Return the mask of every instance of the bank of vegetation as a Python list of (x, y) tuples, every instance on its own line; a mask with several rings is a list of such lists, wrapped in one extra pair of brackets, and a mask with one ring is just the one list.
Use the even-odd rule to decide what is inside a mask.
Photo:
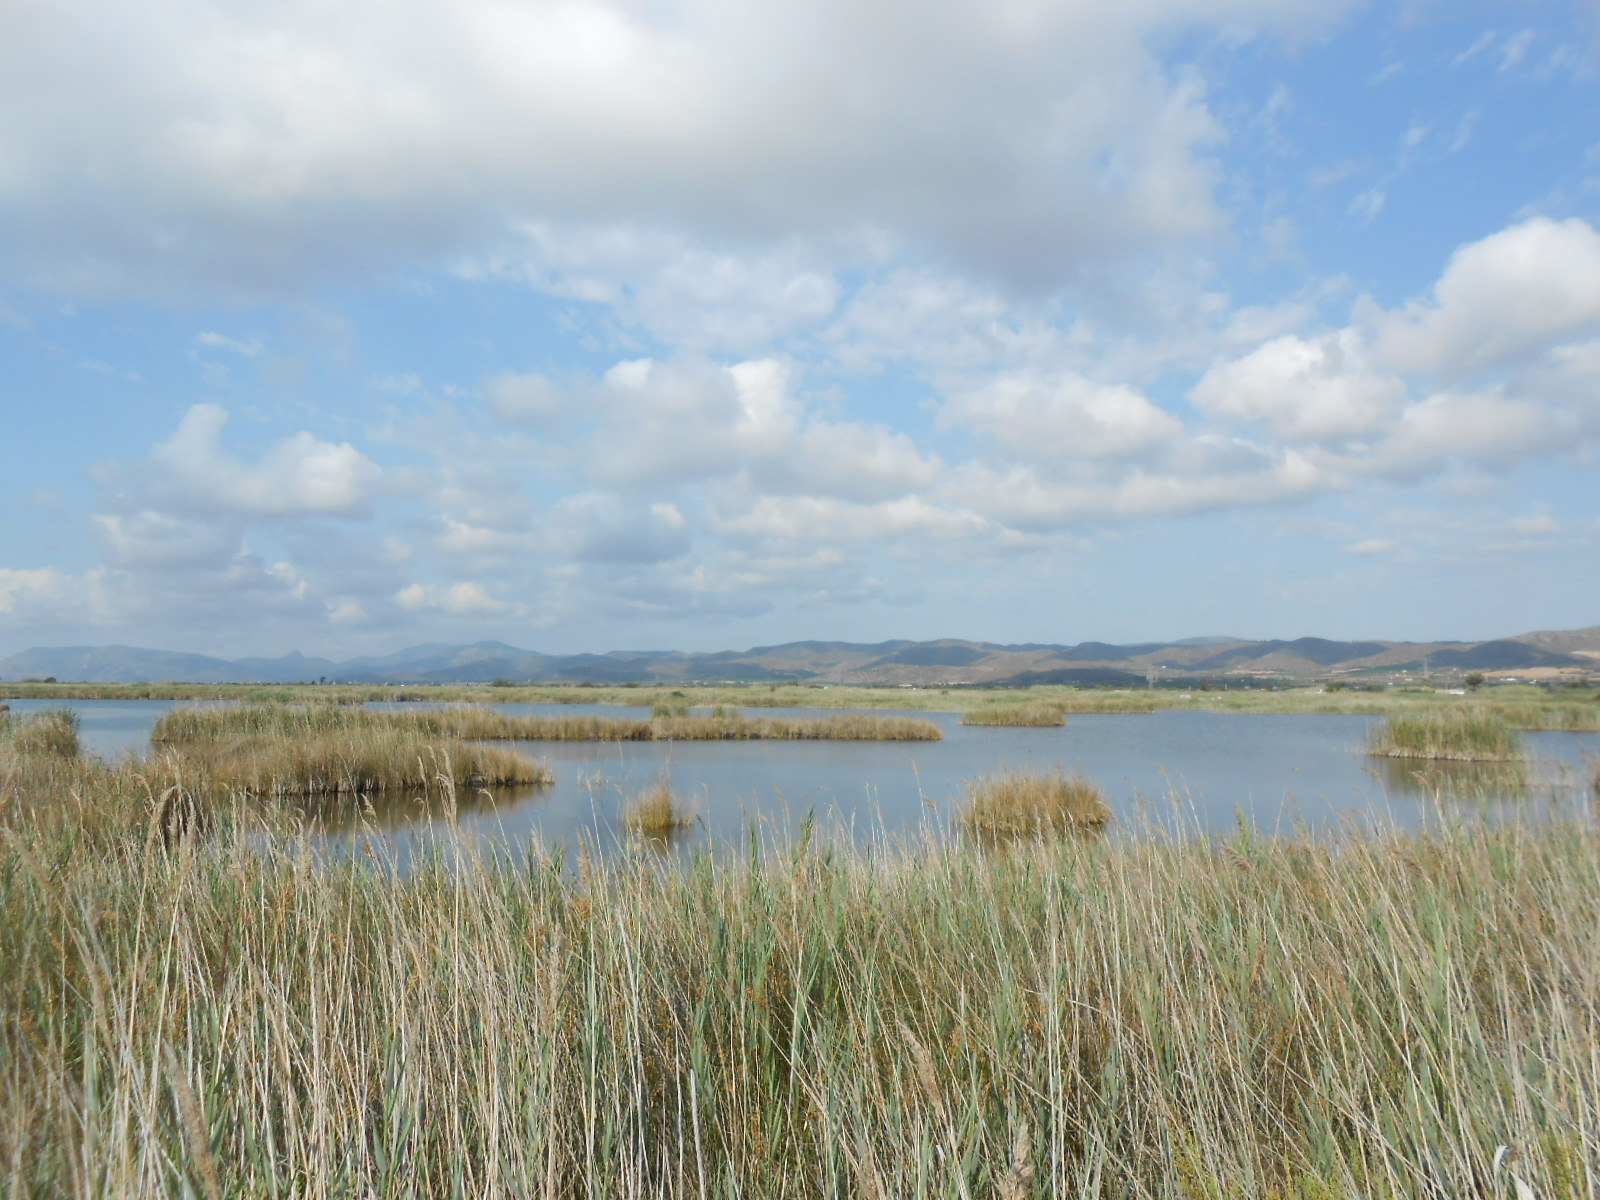
[(772, 855), (705, 856), (676, 869), (625, 855), (568, 872), (556, 858), (476, 859), (463, 847), (417, 863), (403, 880), (379, 859), (316, 863), (283, 829), (257, 827), (213, 792), (187, 794), (210, 817), (158, 837), (158, 801), (134, 763), (99, 763), (7, 722), (0, 752), (0, 1163), (12, 1194), (101, 1196), (510, 1195), (565, 1197), (1389, 1197), (1516, 1195), (1512, 1174), (1541, 1198), (1600, 1194), (1600, 957), (1600, 832), (1592, 825), (1465, 824), (1424, 833), (1379, 832), (1318, 841), (1178, 838), (1147, 829), (1119, 839), (1024, 839), (1002, 855), (964, 838), (880, 855), (809, 843)]
[(241, 735), (299, 737), (316, 734), (388, 731), (468, 740), (581, 741), (778, 740), (940, 740), (939, 726), (924, 719), (857, 713), (798, 718), (748, 718), (726, 710), (703, 716), (688, 715), (686, 710), (639, 719), (576, 715), (543, 716), (511, 713), (489, 706), (371, 708), (359, 705), (266, 705), (177, 709), (157, 720), (151, 738), (156, 744), (194, 743)]

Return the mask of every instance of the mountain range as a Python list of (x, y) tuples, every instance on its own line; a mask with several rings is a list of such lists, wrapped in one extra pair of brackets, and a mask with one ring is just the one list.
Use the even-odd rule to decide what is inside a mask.
[(1301, 681), (1323, 678), (1381, 679), (1425, 672), (1448, 677), (1474, 671), (1533, 677), (1600, 672), (1600, 625), (1580, 630), (1538, 632), (1480, 642), (1339, 641), (1310, 637), (1282, 641), (1216, 637), (1120, 645), (1098, 642), (1001, 644), (953, 639), (870, 643), (803, 641), (713, 653), (651, 651), (553, 655), (496, 642), (418, 645), (392, 654), (335, 660), (292, 653), (281, 657), (233, 659), (124, 646), (34, 648), (0, 659), (0, 680), (56, 679), (83, 682), (293, 683), (319, 681), (378, 684), (489, 682), (495, 681), (604, 684), (784, 680), (866, 685), (1028, 683), (1140, 685), (1150, 681), (1182, 682), (1232, 678)]

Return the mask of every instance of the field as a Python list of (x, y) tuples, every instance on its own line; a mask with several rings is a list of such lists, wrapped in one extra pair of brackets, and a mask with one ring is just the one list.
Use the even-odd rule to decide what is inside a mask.
[(667, 867), (648, 854), (564, 866), (539, 854), (487, 861), (448, 848), (401, 880), (379, 858), (320, 864), (297, 846), (292, 806), (241, 806), (216, 789), (184, 796), (205, 819), (163, 830), (160, 799), (133, 765), (87, 762), (60, 739), (9, 721), (0, 733), (0, 1163), (10, 1195), (134, 1196), (969, 1197), (1382, 1197), (1514, 1195), (1514, 1174), (1541, 1198), (1596, 1195), (1600, 1176), (1600, 834), (1593, 825), (1463, 825), (1302, 841), (1173, 837), (1150, 828), (1112, 839), (1025, 841), (992, 851), (976, 838), (855, 850), (810, 841)]

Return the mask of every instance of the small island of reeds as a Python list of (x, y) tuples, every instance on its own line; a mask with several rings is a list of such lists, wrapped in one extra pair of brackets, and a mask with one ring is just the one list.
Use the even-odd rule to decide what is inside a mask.
[(962, 719), (962, 724), (975, 726), (1042, 727), (1058, 727), (1066, 725), (1065, 706), (1058, 702), (1038, 701), (1026, 703), (1009, 703), (984, 705), (967, 710)]
[(1452, 710), (1444, 709), (1389, 717), (1371, 732), (1367, 746), (1369, 755), (1395, 758), (1449, 760), (1467, 762), (1511, 762), (1523, 756), (1520, 734), (1497, 715), (1477, 710)]
[(1069, 776), (1058, 771), (1047, 774), (1001, 773), (986, 777), (970, 787), (968, 802), (957, 818), (963, 828), (982, 839), (1001, 839), (1100, 833), (1112, 822), (1112, 812), (1099, 786), (1080, 774)]
[(623, 809), (623, 822), (628, 829), (649, 839), (663, 841), (679, 830), (692, 825), (693, 819), (674, 792), (670, 776), (664, 771), (653, 784), (632, 798)]

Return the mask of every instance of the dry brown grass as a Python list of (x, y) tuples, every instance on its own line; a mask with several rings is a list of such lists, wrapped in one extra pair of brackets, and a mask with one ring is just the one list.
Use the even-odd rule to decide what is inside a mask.
[(969, 802), (958, 818), (963, 827), (980, 837), (996, 839), (1100, 833), (1110, 824), (1113, 815), (1098, 785), (1081, 775), (1068, 776), (1059, 771), (1044, 775), (1005, 772), (990, 776), (969, 787)]

